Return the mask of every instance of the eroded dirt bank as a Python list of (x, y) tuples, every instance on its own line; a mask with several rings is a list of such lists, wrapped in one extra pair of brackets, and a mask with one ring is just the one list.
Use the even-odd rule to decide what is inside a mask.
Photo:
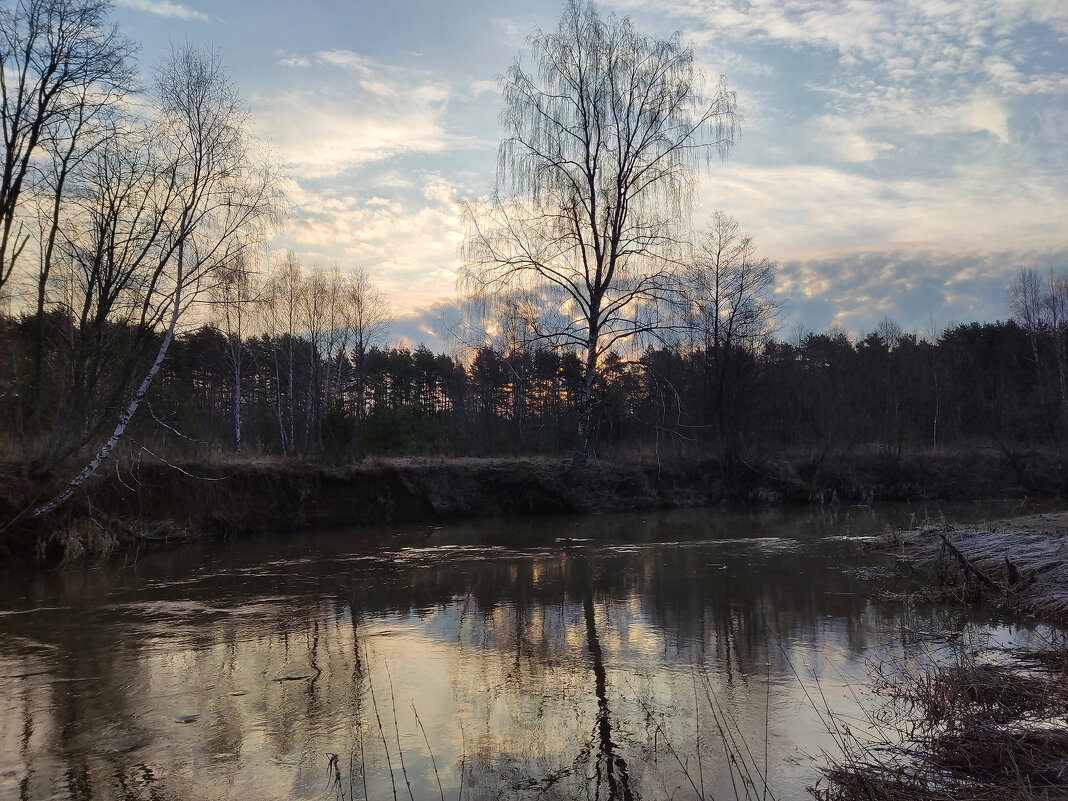
[(180, 464), (176, 467), (145, 462), (135, 469), (100, 471), (65, 509), (44, 519), (30, 520), (26, 510), (49, 498), (63, 483), (34, 483), (22, 477), (16, 465), (0, 470), (0, 524), (8, 526), (0, 537), (0, 555), (10, 558), (89, 554), (138, 541), (171, 542), (189, 537), (249, 533), (268, 530), (447, 520), (486, 516), (623, 511), (726, 503), (868, 503), (879, 500), (972, 499), (1059, 495), (1066, 489), (1065, 468), (1058, 457), (1040, 453), (1009, 460), (995, 451), (899, 455), (881, 452), (839, 458), (770, 460), (728, 463), (717, 459), (609, 463), (592, 461), (582, 486), (564, 481), (564, 461), (557, 459), (393, 459), (340, 467), (289, 463)]

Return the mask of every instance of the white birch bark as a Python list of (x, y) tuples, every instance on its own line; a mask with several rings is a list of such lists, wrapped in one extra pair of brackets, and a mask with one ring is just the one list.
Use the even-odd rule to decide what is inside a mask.
[(174, 336), (180, 314), (181, 291), (183, 279), (184, 253), (184, 238), (178, 242), (177, 257), (177, 277), (172, 314), (168, 329), (154, 361), (129, 403), (120, 416), (113, 433), (101, 447), (90, 461), (67, 486), (63, 491), (46, 503), (36, 508), (31, 515), (32, 519), (48, 513), (65, 503), (84, 482), (94, 473), (120, 440), (143, 399), (147, 393), (166, 356)]

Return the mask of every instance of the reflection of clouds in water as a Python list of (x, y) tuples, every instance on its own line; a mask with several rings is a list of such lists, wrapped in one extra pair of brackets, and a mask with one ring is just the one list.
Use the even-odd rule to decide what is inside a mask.
[[(30, 594), (37, 611), (0, 618), (0, 795), (14, 794), (25, 776), (33, 797), (49, 795), (52, 779), (85, 769), (102, 799), (119, 766), (150, 765), (168, 792), (190, 800), (240, 797), (322, 798), (329, 753), (362, 792), (361, 763), (371, 797), (391, 796), (387, 751), (402, 795), (401, 752), (416, 798), (438, 797), (437, 781), (455, 798), (463, 762), (469, 797), (573, 798), (585, 794), (610, 741), (612, 757), (625, 759), (631, 785), (644, 797), (660, 797), (684, 780), (664, 741), (694, 763), (696, 730), (713, 732), (712, 708), (728, 712), (750, 743), (763, 744), (765, 693), (770, 682), (770, 764), (778, 798), (802, 797), (815, 773), (800, 752), (831, 745), (806, 697), (818, 686), (833, 707), (848, 710), (854, 702), (847, 686), (865, 679), (864, 659), (889, 647), (904, 657), (919, 658), (899, 643), (901, 627), (939, 626), (936, 613), (904, 608), (879, 596), (891, 575), (842, 572), (847, 563), (863, 569), (865, 558), (823, 538), (855, 531), (855, 517), (822, 517), (806, 510), (802, 519), (779, 514), (725, 521), (708, 512), (649, 518), (649, 526), (669, 542), (637, 541), (635, 520), (585, 521), (574, 533), (616, 530), (608, 542), (598, 534), (557, 543), (560, 521), (546, 521), (542, 535), (522, 547), (460, 540), (427, 545), (426, 537), (448, 537), (449, 529), (371, 544), (376, 550), (360, 553), (343, 537), (305, 540), (303, 554), (261, 561), (258, 552), (220, 551), (201, 564), (175, 563), (142, 577), (114, 574), (96, 595), (79, 586), (75, 598), (58, 591)], [(719, 743), (702, 754), (709, 791), (731, 796)], [(596, 642), (605, 681), (599, 691), (592, 642)], [(609, 742), (595, 725), (607, 713)], [(865, 516), (865, 527), (883, 528), (882, 521)], [(708, 539), (715, 525), (725, 536)]]

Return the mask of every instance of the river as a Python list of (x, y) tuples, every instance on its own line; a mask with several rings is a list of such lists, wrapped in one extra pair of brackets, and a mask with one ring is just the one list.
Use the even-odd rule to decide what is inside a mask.
[(863, 738), (867, 675), (873, 664), (927, 657), (931, 644), (986, 639), (1022, 644), (1042, 634), (1032, 622), (923, 604), (902, 593), (910, 580), (887, 559), (849, 541), (937, 515), (957, 523), (1036, 509), (1015, 504), (685, 510), (659, 513), (480, 521), (444, 527), (417, 526), (296, 534), (202, 543), (40, 572), (8, 570), (0, 575), (0, 792), (2, 799), (427, 799), (666, 799), (803, 798), (846, 727)]

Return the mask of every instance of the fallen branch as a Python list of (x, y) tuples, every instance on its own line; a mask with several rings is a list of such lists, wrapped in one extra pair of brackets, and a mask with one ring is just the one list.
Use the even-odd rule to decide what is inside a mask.
[(969, 571), (983, 583), (994, 589), (999, 589), (1001, 588), (962, 554), (960, 550), (950, 543), (945, 534), (940, 534), (943, 544), (943, 550), (947, 549), (957, 558), (966, 576)]

